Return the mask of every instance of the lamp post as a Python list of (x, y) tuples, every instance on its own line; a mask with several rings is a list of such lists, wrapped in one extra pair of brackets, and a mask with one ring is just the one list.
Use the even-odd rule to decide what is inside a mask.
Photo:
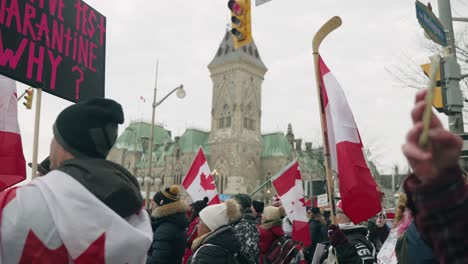
[[(146, 195), (147, 207), (149, 206), (150, 184), (156, 184), (156, 182), (162, 182), (157, 180), (152, 179), (151, 175), (152, 167), (152, 156), (154, 137), (154, 131), (156, 108), (158, 106), (163, 102), (171, 95), (175, 92), (177, 96), (181, 99), (185, 97), (186, 93), (184, 89), (182, 84), (175, 88), (163, 97), (160, 101), (156, 101), (157, 86), (158, 66), (157, 62), (155, 84), (153, 97), (152, 110), (152, 118), (150, 135), (150, 139), (148, 151), (148, 168), (147, 177), (145, 177), (146, 189)], [(147, 179), (150, 178), (151, 180)]]

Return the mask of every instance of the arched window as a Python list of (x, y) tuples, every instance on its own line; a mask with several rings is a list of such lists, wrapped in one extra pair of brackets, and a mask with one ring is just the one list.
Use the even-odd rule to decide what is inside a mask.
[(219, 128), (224, 128), (224, 117), (222, 114), (219, 120)]
[(218, 49), (217, 56), (220, 56), (222, 54), (223, 50), (221, 47)]
[(246, 128), (248, 128), (248, 118), (246, 117), (244, 117), (243, 123), (243, 127)]
[(225, 49), (224, 55), (225, 53), (226, 55), (229, 51), (229, 45), (227, 45)]
[(229, 112), (226, 118), (226, 127), (229, 128), (231, 127), (231, 113)]

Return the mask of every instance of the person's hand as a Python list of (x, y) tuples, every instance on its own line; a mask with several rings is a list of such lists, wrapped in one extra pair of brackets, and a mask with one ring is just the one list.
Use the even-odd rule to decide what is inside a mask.
[(336, 246), (344, 243), (347, 242), (347, 237), (339, 227), (340, 226), (336, 225), (332, 224), (334, 225), (330, 225), (328, 229), (328, 234), (330, 243), (333, 247), (337, 247)]
[(422, 122), (425, 105), (425, 98), (427, 90), (417, 92), (415, 104), (411, 114), (414, 125), (407, 135), (406, 142), (402, 147), (403, 152), (407, 159), (415, 175), (423, 184), (430, 182), (438, 177), (443, 175), (444, 170), (457, 167), (459, 155), (464, 141), (458, 136), (444, 129), (439, 119), (432, 112), (431, 115), (429, 138), (430, 146), (426, 151), (419, 147), (418, 140), (423, 128), (423, 122)]

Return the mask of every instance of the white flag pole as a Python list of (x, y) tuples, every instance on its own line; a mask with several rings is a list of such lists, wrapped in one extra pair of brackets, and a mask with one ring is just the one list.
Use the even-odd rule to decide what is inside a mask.
[(42, 93), (42, 89), (38, 87), (37, 92), (36, 102), (35, 121), (34, 133), (33, 144), (33, 148), (32, 169), (32, 179), (33, 179), (37, 176), (37, 172), (38, 148), (39, 135), (40, 123), (41, 102)]

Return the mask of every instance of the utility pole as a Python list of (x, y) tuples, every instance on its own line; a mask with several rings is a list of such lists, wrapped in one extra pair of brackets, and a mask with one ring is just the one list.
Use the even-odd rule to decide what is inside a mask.
[(156, 100), (157, 89), (158, 69), (158, 62), (157, 60), (156, 69), (156, 74), (154, 90), (152, 106), (152, 116), (150, 133), (148, 151), (148, 172), (146, 186), (146, 196), (147, 206), (149, 206), (150, 192), (150, 184), (149, 179), (151, 178), (154, 184), (154, 177), (152, 177), (152, 155), (154, 140), (154, 130), (155, 120)]
[(447, 101), (449, 126), (449, 130), (457, 134), (464, 134), (464, 125), (462, 112), (463, 106), (463, 96), (460, 87), (461, 74), (459, 65), (457, 61), (455, 41), (454, 34), (450, 0), (438, 0), (439, 16), (440, 21), (444, 27), (447, 41), (442, 53), (444, 61), (442, 72), (443, 70), (444, 75), (442, 82), (445, 82)]

